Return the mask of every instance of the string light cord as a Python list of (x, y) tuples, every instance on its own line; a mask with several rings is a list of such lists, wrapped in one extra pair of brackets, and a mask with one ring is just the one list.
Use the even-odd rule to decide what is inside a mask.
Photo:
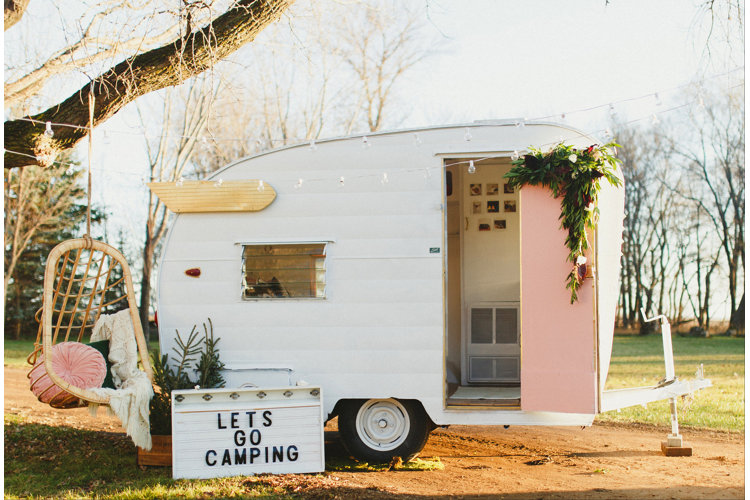
[[(431, 177), (433, 171), (440, 171), (447, 167), (462, 165), (470, 165), (498, 157), (496, 156), (487, 156), (483, 157), (461, 160), (446, 164), (399, 170), (390, 174), (386, 172), (372, 173), (348, 176), (343, 180), (341, 176), (296, 179), (295, 189), (301, 188), (304, 183), (329, 182), (336, 180), (342, 188), (347, 180), (370, 178), (377, 179), (384, 185), (388, 183), (391, 175), (407, 173), (424, 173), (426, 178)], [(562, 142), (575, 140), (585, 137), (594, 137), (602, 135), (611, 136), (611, 132), (607, 128), (585, 132), (568, 130), (572, 133), (553, 141), (537, 145), (541, 148), (553, 146)], [(650, 119), (654, 120), (657, 115), (661, 115), (687, 107), (697, 103), (702, 104), (702, 98), (699, 96), (689, 102), (659, 110), (651, 114), (623, 122), (623, 125), (629, 125)], [(94, 168), (95, 171), (140, 177), (142, 185), (146, 183), (144, 176), (138, 173), (100, 168)], [(34, 155), (4, 149), (4, 152), (37, 160)], [(57, 165), (80, 168), (80, 165), (68, 162), (54, 161)], [(526, 152), (526, 147), (513, 150), (512, 156), (516, 157)], [(422, 142), (418, 133), (414, 133), (415, 137), (415, 146), (419, 147)], [(730, 89), (744, 87), (744, 82), (730, 87)], [(368, 139), (363, 147), (372, 147), (372, 141)], [(313, 139), (310, 146), (313, 151), (318, 147)], [(47, 123), (36, 120), (36, 123)]]
[[(613, 109), (615, 106), (648, 98), (655, 98), (659, 101), (659, 96), (695, 85), (695, 81), (673, 87), (652, 92), (635, 97), (631, 97), (593, 106), (530, 118), (525, 118), (518, 124), (524, 124), (525, 122), (542, 121), (560, 117), (607, 108)], [(234, 137), (216, 136), (190, 136), (178, 134), (148, 134), (144, 131), (138, 131), (108, 130), (107, 133), (126, 135), (142, 136), (148, 138), (159, 138), (164, 137), (180, 139), (198, 139), (205, 138), (215, 142), (252, 142), (253, 139), (246, 139)], [(84, 130), (88, 130), (88, 126), (83, 126), (61, 122), (46, 121), (23, 117), (16, 120), (31, 122), (35, 124)], [(704, 82), (726, 76), (745, 69), (744, 64), (725, 72), (707, 77), (700, 80), (700, 86)], [(285, 138), (266, 138), (273, 143), (294, 141), (303, 143), (311, 141), (311, 138), (287, 137)], [(744, 85), (740, 84), (731, 88)]]

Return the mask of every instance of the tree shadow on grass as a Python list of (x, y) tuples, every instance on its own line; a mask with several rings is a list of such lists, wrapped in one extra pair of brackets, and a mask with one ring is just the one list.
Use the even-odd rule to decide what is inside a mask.
[(135, 447), (130, 439), (123, 434), (84, 430), (67, 427), (18, 422), (10, 422), (6, 420), (4, 428), (4, 483), (6, 495), (54, 497), (95, 495), (110, 492), (115, 488), (122, 489), (161, 484), (171, 481), (168, 469), (142, 471), (136, 467)]

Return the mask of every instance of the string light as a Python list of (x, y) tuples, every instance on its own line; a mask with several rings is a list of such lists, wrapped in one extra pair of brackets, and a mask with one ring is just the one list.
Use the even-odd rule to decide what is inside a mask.
[(301, 188), (303, 184), (303, 179), (301, 178), (300, 177), (294, 187), (297, 190)]
[(470, 160), (469, 163), (468, 172), (469, 174), (473, 174), (476, 172), (476, 168), (474, 162), (474, 160)]
[(388, 174), (385, 172), (384, 172), (381, 177), (381, 184), (385, 185), (386, 184), (389, 182)]
[(53, 137), (54, 135), (54, 133), (52, 129), (52, 123), (49, 121), (47, 121), (46, 124), (46, 128), (44, 134), (49, 137)]
[(220, 178), (216, 181), (215, 181), (214, 185), (216, 188), (220, 188), (223, 184), (223, 180), (224, 179)]
[(659, 124), (660, 122), (656, 114), (654, 113), (651, 118), (652, 123), (655, 125)]
[(371, 145), (367, 136), (363, 136), (362, 141), (362, 146), (363, 148), (367, 148), (371, 147)]
[(310, 145), (309, 147), (311, 151), (316, 151), (318, 148), (315, 140), (314, 139), (310, 141)]
[(182, 187), (184, 183), (184, 179), (183, 176), (180, 176), (176, 182), (176, 186), (178, 187)]
[(470, 132), (470, 129), (467, 127), (465, 130), (464, 138), (467, 142), (472, 140), (472, 136)]
[[(612, 102), (563, 112), (551, 115), (536, 117), (525, 121), (540, 121), (560, 117), (566, 118), (571, 114), (591, 111), (605, 107), (609, 107), (610, 114), (615, 114), (615, 104), (625, 103), (648, 98), (657, 98), (661, 103), (660, 94), (676, 91), (688, 87), (695, 86), (695, 81), (669, 88), (634, 97), (627, 98)], [(162, 134), (154, 135), (146, 134), (144, 130), (139, 127), (140, 131), (110, 130), (113, 134), (132, 135), (151, 137), (171, 137), (189, 139), (194, 137), (180, 134)], [(729, 70), (702, 78), (700, 84), (730, 75), (739, 71), (744, 71), (745, 67), (742, 65)], [(89, 126), (84, 126), (61, 122), (50, 121), (51, 126), (87, 130)], [(244, 142), (248, 139), (234, 136), (233, 137), (211, 136), (212, 141)], [(24, 121), (36, 124), (46, 124), (46, 122), (31, 118), (22, 117), (15, 120)], [(270, 143), (288, 141), (290, 138), (280, 139), (269, 138)], [(262, 142), (259, 138), (256, 143), (262, 147)], [(299, 138), (301, 143), (306, 139)], [(702, 105), (702, 97), (698, 101)]]
[(265, 190), (265, 185), (263, 180), (259, 180), (259, 183), (257, 189), (260, 192), (264, 192)]

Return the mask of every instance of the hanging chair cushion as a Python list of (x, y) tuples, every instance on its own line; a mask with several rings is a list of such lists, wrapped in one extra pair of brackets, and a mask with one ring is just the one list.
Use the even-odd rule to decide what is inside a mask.
[[(107, 372), (105, 360), (101, 353), (93, 347), (77, 342), (63, 342), (52, 346), (52, 367), (57, 376), (74, 386), (85, 389), (101, 387)], [(32, 391), (42, 403), (49, 403), (63, 399), (69, 395), (62, 389), (54, 384), (45, 370), (43, 356), (40, 356), (29, 375)]]

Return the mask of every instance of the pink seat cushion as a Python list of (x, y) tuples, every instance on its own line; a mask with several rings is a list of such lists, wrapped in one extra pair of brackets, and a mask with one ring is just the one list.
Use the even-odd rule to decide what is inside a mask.
[[(106, 363), (101, 353), (94, 348), (78, 342), (63, 342), (52, 346), (52, 366), (55, 374), (65, 381), (76, 387), (85, 389), (101, 387), (106, 375)], [(51, 403), (54, 399), (58, 401), (68, 395), (65, 391), (53, 383), (46, 371), (44, 365), (44, 356), (40, 356), (29, 374), (32, 391), (42, 403)]]

